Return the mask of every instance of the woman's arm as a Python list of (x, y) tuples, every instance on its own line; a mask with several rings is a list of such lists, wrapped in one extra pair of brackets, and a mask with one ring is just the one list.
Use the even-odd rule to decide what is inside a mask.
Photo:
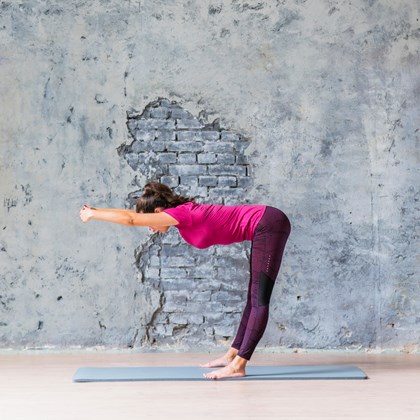
[(132, 210), (120, 209), (103, 209), (85, 206), (80, 210), (80, 217), (83, 222), (87, 222), (92, 219), (105, 221), (130, 226), (173, 226), (178, 224), (178, 221), (171, 216), (163, 212), (155, 213), (138, 213)]
[(94, 210), (97, 210), (105, 212), (118, 212), (123, 214), (128, 213), (136, 213), (135, 210), (123, 209), (104, 208), (101, 208), (93, 207), (85, 205), (84, 207), (87, 207)]

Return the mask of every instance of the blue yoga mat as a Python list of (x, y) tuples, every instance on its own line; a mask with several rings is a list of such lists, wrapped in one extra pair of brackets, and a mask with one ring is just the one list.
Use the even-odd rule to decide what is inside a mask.
[[(83, 367), (78, 369), (73, 378), (73, 382), (108, 382), (131, 381), (185, 381), (210, 380), (203, 377), (203, 373), (216, 369), (209, 369), (197, 367)], [(246, 376), (238, 378), (228, 378), (222, 380), (284, 380), (307, 379), (367, 379), (368, 377), (362, 370), (355, 366), (337, 365), (319, 366), (250, 366), (246, 368)]]

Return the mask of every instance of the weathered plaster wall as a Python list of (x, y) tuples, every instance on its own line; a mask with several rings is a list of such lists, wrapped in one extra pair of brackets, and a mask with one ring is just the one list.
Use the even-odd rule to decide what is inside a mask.
[[(271, 318), (262, 344), (274, 347), (417, 349), (420, 341), (418, 255), (418, 173), (420, 36), (418, 7), (410, 0), (307, 1), (303, 0), (255, 1), (74, 1), (29, 1), (0, 1), (0, 177), (0, 344), (1, 348), (88, 346), (148, 347), (152, 344), (151, 334), (158, 310), (162, 288), (149, 276), (150, 284), (138, 259), (142, 252), (151, 262), (159, 244), (143, 229), (132, 229), (96, 222), (83, 225), (78, 218), (79, 207), (85, 203), (114, 207), (126, 206), (128, 196), (146, 181), (147, 175), (128, 165), (120, 146), (133, 143), (126, 118), (161, 97), (174, 101), (195, 118), (210, 123), (219, 117), (220, 127), (239, 133), (250, 142), (246, 152), (252, 180), (239, 201), (262, 202), (282, 208), (291, 218), (294, 229), (285, 253), (283, 267), (272, 297)], [(161, 325), (155, 332), (155, 347), (207, 348), (225, 338), (226, 330), (214, 335), (209, 322), (203, 324), (198, 336), (211, 338), (197, 342), (197, 334), (186, 334), (175, 340)], [(247, 244), (238, 250), (245, 264), (232, 274), (233, 283), (210, 274), (199, 281), (203, 292), (217, 280), (225, 287), (242, 284), (236, 273), (246, 273)], [(211, 308), (211, 299), (194, 306), (198, 316)], [(236, 296), (246, 291), (246, 278)], [(226, 248), (227, 255), (235, 254), (236, 247)], [(209, 258), (217, 259), (217, 251), (210, 250)], [(166, 267), (162, 259), (157, 268)]]

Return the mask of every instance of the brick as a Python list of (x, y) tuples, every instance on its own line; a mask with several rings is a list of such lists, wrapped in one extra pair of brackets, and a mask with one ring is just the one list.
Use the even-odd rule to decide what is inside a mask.
[(199, 178), (198, 182), (200, 186), (209, 187), (213, 187), (217, 186), (218, 182), (218, 177), (214, 176), (199, 176)]
[(218, 205), (222, 205), (226, 204), (225, 202), (225, 198), (221, 196), (213, 196), (215, 195), (209, 197), (209, 203), (212, 204)]
[(172, 334), (172, 327), (171, 325), (159, 324), (155, 324), (153, 327), (153, 333), (160, 336), (167, 336)]
[(187, 318), (189, 324), (200, 325), (202, 325), (204, 322), (204, 317), (203, 315), (191, 314), (186, 314)]
[(235, 188), (214, 188), (209, 191), (209, 194), (210, 198), (225, 197), (229, 197), (238, 199), (242, 197), (243, 191), (239, 189)]
[(188, 119), (192, 119), (194, 118), (192, 114), (185, 110), (181, 107), (178, 105), (172, 105), (171, 108), (171, 117), (175, 119), (179, 119), (183, 120)]
[[(160, 152), (151, 151), (147, 151), (138, 154), (140, 161), (144, 164), (156, 166), (161, 166), (166, 164), (163, 163), (158, 161), (158, 156)], [(148, 169), (152, 169), (150, 166)]]
[(128, 164), (132, 169), (136, 170), (139, 163), (139, 158), (138, 154), (132, 153), (126, 153), (124, 157), (126, 160)]
[(148, 267), (145, 271), (145, 273), (144, 274), (147, 279), (155, 278), (159, 278), (160, 276), (160, 269), (156, 267)]
[(227, 267), (232, 270), (239, 270), (243, 271), (244, 269), (248, 269), (248, 263), (245, 256), (241, 255), (239, 259), (236, 253), (232, 255), (227, 255), (228, 251), (223, 254), (219, 256), (215, 260), (213, 264), (217, 267), (217, 271), (220, 276)]
[[(189, 186), (188, 187), (184, 189), (183, 193), (181, 194), (183, 195), (191, 197), (203, 197), (207, 196), (207, 187), (199, 187), (195, 185), (193, 185), (185, 184)], [(182, 176), (181, 179), (182, 181)]]
[(203, 128), (204, 126), (201, 122), (194, 118), (192, 119), (177, 119), (176, 122), (176, 126), (178, 130), (195, 128), (198, 129)]
[(241, 294), (234, 293), (225, 291), (218, 291), (213, 293), (211, 297), (211, 300), (221, 302), (225, 301), (232, 302), (238, 302), (242, 301), (242, 297)]
[(206, 279), (210, 277), (214, 274), (214, 270), (212, 266), (208, 264), (204, 264), (204, 265), (189, 267), (187, 269), (187, 277), (189, 278), (202, 279)]
[(158, 256), (154, 255), (153, 254), (150, 258), (150, 266), (153, 267), (160, 267), (160, 258)]
[(217, 162), (217, 158), (215, 154), (213, 153), (199, 153), (197, 156), (198, 159), (198, 163), (203, 164), (212, 164)]
[(158, 140), (166, 142), (170, 142), (175, 141), (176, 137), (175, 131), (171, 130), (159, 130), (155, 131), (155, 139)]
[(221, 133), (221, 137), (222, 141), (242, 141), (243, 137), (238, 133), (227, 131), (222, 131)]
[(134, 152), (134, 149), (136, 153), (148, 151), (155, 151), (153, 152), (165, 151), (166, 147), (166, 143), (165, 142), (157, 141), (141, 141), (141, 140), (134, 143), (133, 142), (132, 148)]
[(218, 323), (218, 325), (222, 326), (222, 325), (226, 326), (231, 327), (233, 328), (234, 332), (236, 332), (236, 328), (239, 322), (240, 318), (241, 310), (243, 309), (241, 304), (236, 303), (235, 306), (228, 305), (226, 306), (225, 315), (222, 322)]
[(159, 153), (157, 157), (159, 162), (161, 163), (168, 164), (174, 163), (177, 161), (177, 157), (176, 153)]
[(216, 325), (212, 328), (214, 328), (215, 335), (217, 335), (225, 337), (232, 337), (235, 332), (235, 327), (229, 326), (220, 325)]
[(204, 143), (204, 145), (203, 149), (205, 152), (222, 153), (232, 153), (234, 152), (234, 148), (232, 143), (227, 143), (220, 141), (216, 142), (208, 142)]
[(137, 140), (143, 141), (147, 141), (154, 140), (156, 137), (156, 130), (141, 130), (137, 128), (134, 131), (134, 138)]
[(181, 237), (180, 239), (179, 235), (175, 234), (176, 231), (172, 231), (172, 233), (171, 230), (166, 234), (162, 235), (162, 239), (161, 239), (163, 244), (168, 244), (174, 246), (178, 245), (181, 241)]
[(166, 279), (162, 278), (160, 281), (160, 285), (165, 294), (165, 296), (168, 291), (177, 291), (181, 289), (188, 290), (191, 288), (191, 280), (185, 280), (181, 281), (177, 279)]
[(246, 156), (243, 154), (237, 154), (235, 158), (237, 164), (242, 165), (248, 164), (249, 163), (248, 160), (247, 156)]
[(173, 102), (166, 98), (159, 97), (157, 101), (154, 102), (155, 106), (159, 105), (162, 106), (167, 107), (171, 107), (173, 106)]
[(184, 256), (171, 256), (166, 258), (162, 257), (162, 265), (164, 266), (171, 267), (175, 267), (179, 268), (186, 267), (193, 265), (194, 265), (194, 258), (191, 257), (187, 255), (182, 255)]
[(171, 324), (184, 325), (188, 325), (189, 323), (187, 317), (183, 314), (178, 314), (174, 313), (176, 314), (171, 314), (169, 317), (169, 321)]
[(225, 314), (222, 312), (207, 312), (204, 314), (205, 322), (212, 325), (213, 325), (220, 322), (224, 320)]
[(206, 140), (213, 141), (219, 140), (220, 138), (220, 132), (216, 131), (208, 131), (204, 130), (200, 132), (201, 137)]
[(186, 278), (186, 274), (187, 274), (186, 270), (182, 268), (174, 268), (162, 267), (161, 270), (161, 277), (164, 278), (179, 278), (183, 279)]
[(209, 305), (210, 312), (213, 311), (212, 305), (217, 304), (219, 305), (218, 308), (219, 311), (222, 306), (222, 305), (216, 302), (209, 302), (205, 305), (201, 302), (198, 302), (188, 301), (186, 306), (186, 310), (190, 313), (196, 313), (200, 314), (203, 313), (204, 305), (206, 308), (207, 311), (207, 305)]
[(130, 150), (134, 153), (138, 153), (144, 151), (145, 151), (144, 147), (144, 142), (140, 140), (136, 140), (129, 146), (129, 150)]
[[(140, 117), (143, 113), (140, 112), (130, 107), (126, 112), (127, 118), (130, 119), (136, 119)], [(147, 107), (146, 108), (147, 110)]]
[(138, 170), (143, 170), (143, 171), (147, 170), (148, 176), (148, 177), (152, 179), (156, 179), (162, 176), (167, 173), (168, 173), (168, 165), (162, 164), (158, 164), (156, 160), (154, 159), (149, 161), (146, 161), (146, 168), (142, 168)]
[(163, 176), (160, 178), (160, 182), (172, 188), (174, 188), (178, 186), (179, 184), (179, 177), (177, 176)]
[(162, 250), (161, 255), (171, 256), (184, 255), (185, 253), (185, 247), (183, 246), (173, 246), (169, 244), (165, 244), (165, 242), (162, 246)]
[(189, 293), (189, 291), (184, 289), (185, 290), (174, 290), (165, 292), (165, 295), (166, 301), (174, 301), (182, 303), (187, 301)]
[(129, 118), (127, 122), (127, 127), (130, 132), (134, 132), (137, 127), (137, 120), (133, 118)]
[(217, 154), (217, 163), (220, 164), (234, 164), (235, 162), (235, 155), (233, 154)]
[(176, 140), (179, 141), (202, 141), (204, 140), (201, 134), (202, 132), (199, 130), (194, 130), (190, 131), (187, 130), (183, 131), (177, 131), (176, 134)]
[(173, 176), (176, 175), (180, 176), (185, 175), (205, 175), (207, 171), (206, 167), (201, 165), (170, 165), (169, 168), (169, 174)]
[(249, 143), (247, 142), (239, 142), (235, 143), (234, 147), (237, 153), (241, 154), (249, 147)]
[(183, 164), (193, 164), (197, 163), (197, 155), (194, 153), (180, 153), (178, 156), (178, 163)]
[(155, 130), (175, 130), (175, 122), (174, 120), (153, 118), (154, 119), (141, 119), (137, 120), (136, 130), (146, 131)]
[(200, 292), (192, 291), (188, 299), (191, 300), (199, 302), (207, 302), (211, 300), (211, 291), (198, 291)]
[[(204, 328), (204, 332), (206, 336), (207, 339), (210, 338), (212, 339), (214, 335), (214, 331), (213, 327), (207, 327), (209, 326), (205, 327)], [(202, 340), (201, 342), (203, 342)]]
[(232, 176), (221, 176), (219, 177), (218, 178), (218, 186), (221, 187), (236, 187), (237, 185), (237, 181), (236, 177)]
[(167, 313), (177, 313), (186, 307), (186, 302), (181, 303), (172, 301), (167, 301), (164, 306), (164, 312)]
[(143, 141), (150, 141), (155, 139), (156, 135), (155, 130), (142, 130), (136, 129), (134, 132), (134, 137), (136, 140)]
[(246, 174), (246, 168), (243, 166), (229, 165), (223, 166), (225, 165), (209, 165), (208, 168), (208, 174), (211, 175), (230, 175), (245, 176)]
[(198, 177), (195, 175), (191, 176), (187, 175), (188, 176), (181, 176), (181, 184), (183, 187), (187, 192), (186, 193), (187, 195), (190, 194), (190, 190), (198, 186)]
[(179, 142), (172, 142), (167, 144), (167, 150), (169, 151), (190, 152), (201, 152), (203, 149), (203, 143), (201, 142), (192, 142), (188, 141), (184, 142), (177, 141)]
[(170, 116), (170, 109), (167, 107), (159, 107), (155, 108), (151, 108), (150, 112), (150, 116), (151, 118), (160, 119), (168, 119)]
[(245, 176), (247, 177), (239, 177), (238, 180), (238, 187), (241, 188), (246, 188), (251, 187), (253, 182), (251, 177)]

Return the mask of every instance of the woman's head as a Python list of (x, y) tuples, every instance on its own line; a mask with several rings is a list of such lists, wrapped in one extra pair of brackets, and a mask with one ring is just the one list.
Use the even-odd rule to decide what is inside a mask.
[(173, 193), (170, 187), (164, 184), (157, 182), (150, 182), (145, 185), (143, 195), (137, 199), (136, 206), (136, 213), (153, 213), (158, 207), (163, 209), (175, 207), (181, 204), (194, 201), (193, 199), (179, 195)]

